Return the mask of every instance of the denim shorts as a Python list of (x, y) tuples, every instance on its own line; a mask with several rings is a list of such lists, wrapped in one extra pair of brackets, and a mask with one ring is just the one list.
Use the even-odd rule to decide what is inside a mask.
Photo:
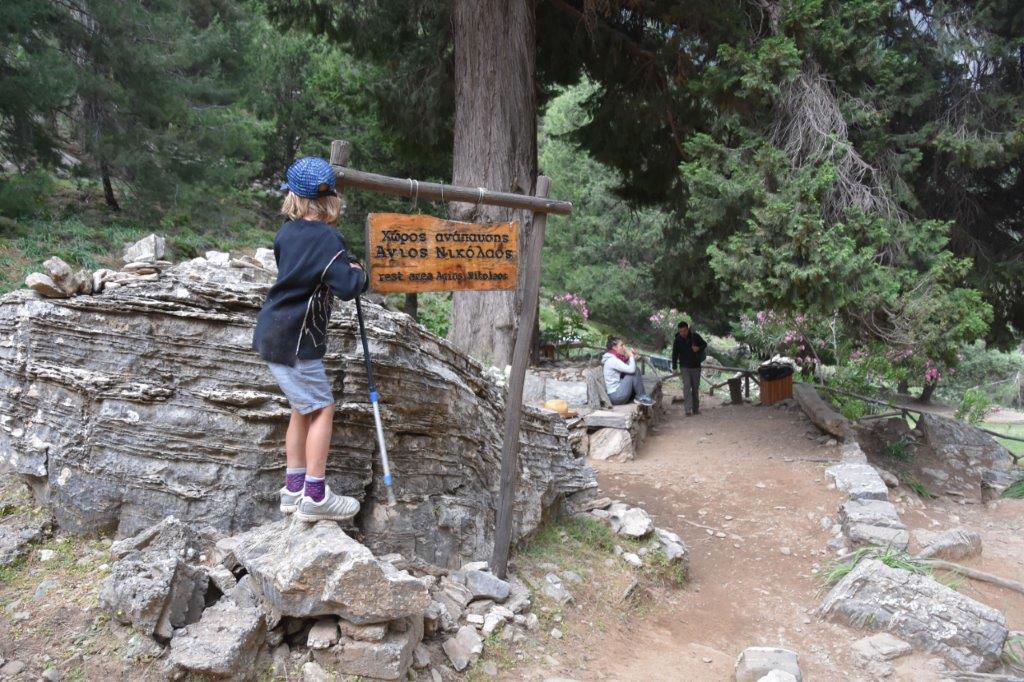
[(292, 409), (304, 415), (334, 404), (334, 399), (322, 359), (297, 359), (295, 366), (272, 363), (267, 364), (286, 397)]

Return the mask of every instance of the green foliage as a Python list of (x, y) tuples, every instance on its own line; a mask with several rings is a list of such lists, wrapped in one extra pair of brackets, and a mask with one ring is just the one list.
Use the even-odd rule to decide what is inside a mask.
[[(54, 29), (60, 20), (62, 11), (57, 4), (35, 0), (5, 0), (0, 10), (0, 157), (12, 162), (22, 170), (30, 168), (38, 161), (55, 163), (60, 137), (53, 123), (53, 115), (67, 100), (73, 83), (71, 63), (54, 38)], [(0, 202), (0, 211), (9, 204)]]
[(1024, 376), (1024, 355), (1018, 350), (1004, 351), (988, 346), (982, 340), (976, 343), (961, 350), (959, 354), (955, 373), (948, 374), (937, 392), (940, 398), (949, 401), (959, 401), (968, 390), (974, 389), (984, 394), (992, 405), (1008, 407), (1021, 404), (1021, 388), (1018, 384), (1019, 377)]
[(417, 295), (418, 305), (418, 321), (433, 333), (443, 338), (447, 336), (449, 330), (452, 304), (451, 293), (431, 292)]
[(46, 201), (54, 190), (55, 183), (49, 173), (39, 168), (22, 175), (0, 176), (0, 216), (12, 218), (23, 218), (35, 214)]
[(976, 388), (971, 388), (966, 391), (955, 414), (956, 418), (964, 420), (974, 424), (977, 424), (983, 421), (987, 412), (991, 409), (991, 403), (987, 395), (983, 390)]
[(654, 209), (634, 210), (613, 193), (621, 178), (571, 141), (570, 136), (589, 119), (580, 104), (596, 89), (592, 83), (584, 81), (578, 85), (564, 89), (551, 101), (542, 119), (539, 134), (539, 168), (552, 179), (552, 193), (574, 204), (572, 216), (549, 216), (543, 256), (544, 288), (558, 292), (573, 292), (587, 301), (594, 318), (620, 329), (641, 330), (654, 309), (652, 268), (657, 252), (656, 247), (668, 216)]

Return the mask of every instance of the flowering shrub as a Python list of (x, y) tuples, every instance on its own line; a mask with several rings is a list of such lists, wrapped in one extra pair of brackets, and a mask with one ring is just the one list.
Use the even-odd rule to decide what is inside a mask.
[(554, 296), (552, 300), (557, 316), (557, 320), (553, 327), (547, 330), (556, 343), (569, 343), (578, 342), (582, 340), (586, 331), (585, 321), (589, 319), (590, 313), (586, 300), (572, 292)]
[(671, 344), (677, 331), (679, 322), (683, 320), (689, 320), (688, 316), (684, 313), (674, 308), (669, 309), (660, 309), (653, 313), (648, 319), (653, 329), (655, 338), (659, 340), (662, 349)]
[(761, 310), (752, 315), (746, 314), (742, 315), (738, 326), (734, 326), (734, 334), (737, 339), (749, 346), (754, 356), (764, 359), (780, 354), (793, 358), (801, 372), (806, 376), (813, 374), (816, 367), (823, 362), (822, 356), (833, 358), (834, 333), (830, 321), (817, 320), (803, 314), (780, 313), (772, 310)]

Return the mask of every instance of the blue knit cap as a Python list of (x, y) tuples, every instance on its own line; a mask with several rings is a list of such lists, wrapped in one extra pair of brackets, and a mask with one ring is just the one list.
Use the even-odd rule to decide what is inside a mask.
[(305, 157), (294, 162), (287, 170), (287, 182), (280, 187), (282, 191), (290, 191), (301, 197), (308, 198), (313, 198), (336, 195), (336, 177), (332, 167), (326, 160), (318, 157)]

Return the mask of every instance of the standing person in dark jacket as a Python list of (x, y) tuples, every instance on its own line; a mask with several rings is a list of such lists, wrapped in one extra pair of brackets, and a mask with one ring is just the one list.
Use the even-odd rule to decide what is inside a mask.
[(699, 390), (701, 371), (701, 361), (707, 347), (707, 342), (696, 332), (691, 331), (687, 322), (681, 321), (678, 326), (677, 334), (673, 342), (672, 363), (672, 372), (680, 367), (684, 393), (684, 408), (687, 416), (699, 414)]
[(368, 280), (359, 263), (348, 254), (344, 240), (332, 226), (338, 220), (342, 205), (335, 191), (336, 177), (329, 163), (321, 158), (309, 157), (297, 161), (287, 170), (286, 196), (281, 211), (288, 219), (278, 231), (273, 246), (279, 274), (257, 318), (252, 346), (267, 363), (292, 408), (285, 444), (287, 468), (285, 485), (280, 491), (280, 511), (305, 521), (349, 519), (359, 511), (358, 500), (333, 493), (325, 483), (326, 461), (330, 445), (335, 402), (322, 359), (326, 350), (326, 333), (334, 296), (349, 301), (367, 288)]

